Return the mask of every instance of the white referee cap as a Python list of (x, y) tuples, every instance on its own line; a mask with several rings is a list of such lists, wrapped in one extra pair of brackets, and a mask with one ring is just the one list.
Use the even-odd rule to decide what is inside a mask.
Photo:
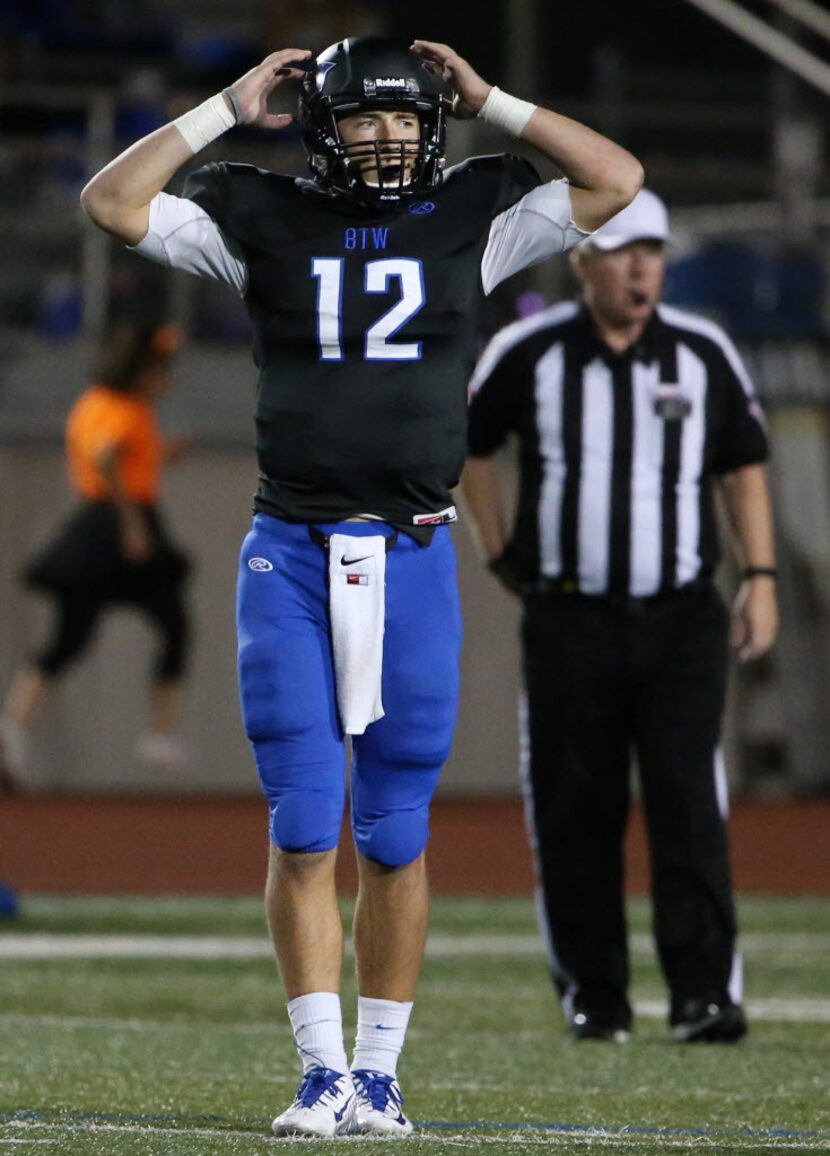
[(612, 218), (586, 239), (585, 244), (594, 246), (604, 251), (611, 251), (633, 242), (641, 240), (657, 240), (665, 242), (670, 240), (668, 213), (664, 203), (655, 193), (642, 188), (628, 206)]

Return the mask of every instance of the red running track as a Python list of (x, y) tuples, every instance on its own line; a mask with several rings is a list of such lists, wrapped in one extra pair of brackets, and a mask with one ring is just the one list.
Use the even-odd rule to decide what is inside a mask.
[[(261, 891), (267, 848), (266, 809), (261, 799), (232, 797), (38, 796), (0, 800), (0, 878), (24, 892), (247, 894)], [(525, 834), (520, 800), (513, 797), (487, 798), (440, 799), (434, 804), (429, 859), (433, 892), (440, 894), (526, 895), (533, 889), (533, 868)], [(729, 825), (736, 889), (745, 892), (830, 894), (830, 800), (796, 802), (737, 802)], [(640, 812), (635, 809), (628, 840), (628, 883), (631, 893), (644, 892), (648, 885), (648, 868)], [(343, 891), (355, 890), (354, 861), (347, 839), (338, 867)]]

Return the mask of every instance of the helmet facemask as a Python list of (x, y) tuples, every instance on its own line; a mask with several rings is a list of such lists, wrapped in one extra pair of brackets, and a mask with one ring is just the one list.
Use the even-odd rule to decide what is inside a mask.
[[(315, 61), (304, 83), (300, 99), (300, 116), (310, 167), (318, 183), (369, 206), (394, 205), (433, 188), (439, 183), (444, 164), (445, 125), (443, 99), (432, 77), (409, 51), (379, 38), (362, 38), (331, 47)], [(368, 139), (345, 143), (339, 123), (341, 118), (374, 111), (410, 113), (418, 117), (418, 133), (404, 140)]]

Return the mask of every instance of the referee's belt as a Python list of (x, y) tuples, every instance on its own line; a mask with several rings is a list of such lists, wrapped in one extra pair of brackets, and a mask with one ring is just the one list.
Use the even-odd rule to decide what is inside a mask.
[(567, 598), (597, 606), (612, 606), (636, 612), (650, 609), (684, 597), (705, 595), (713, 589), (711, 577), (706, 574), (678, 587), (668, 588), (646, 596), (636, 596), (620, 593), (603, 593), (595, 594), (582, 592), (575, 581), (558, 577), (540, 577), (530, 584), (529, 593), (544, 596)]

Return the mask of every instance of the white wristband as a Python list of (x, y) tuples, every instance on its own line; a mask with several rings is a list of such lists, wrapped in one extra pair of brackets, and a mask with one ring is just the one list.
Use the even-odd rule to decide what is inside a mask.
[(502, 92), (498, 87), (494, 86), (490, 91), (483, 105), (477, 114), (479, 118), (504, 130), (516, 137), (520, 136), (538, 106)]
[(179, 131), (194, 154), (198, 152), (237, 123), (235, 114), (228, 106), (222, 94), (218, 93), (195, 108), (180, 116), (172, 122)]

